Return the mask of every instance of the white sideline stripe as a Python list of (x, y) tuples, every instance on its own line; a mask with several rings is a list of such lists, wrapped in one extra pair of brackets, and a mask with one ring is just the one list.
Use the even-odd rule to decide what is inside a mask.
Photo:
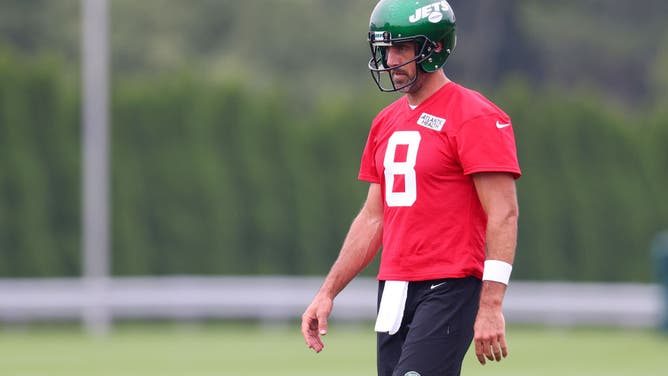
[[(113, 318), (165, 319), (244, 318), (267, 320), (289, 320), (298, 319), (322, 283), (323, 277), (288, 277), (280, 276), (258, 277), (228, 277), (171, 276), (167, 277), (126, 277), (88, 282), (78, 278), (46, 279), (0, 279), (0, 321), (9, 322), (40, 320), (81, 320), (84, 309), (99, 306), (108, 309)], [(504, 306), (507, 322), (555, 325), (608, 325), (630, 327), (650, 327), (658, 323), (662, 307), (660, 287), (656, 284), (543, 282), (514, 281), (510, 284)], [(376, 311), (376, 281), (371, 278), (356, 278), (336, 299), (332, 318), (343, 320), (374, 320)]]

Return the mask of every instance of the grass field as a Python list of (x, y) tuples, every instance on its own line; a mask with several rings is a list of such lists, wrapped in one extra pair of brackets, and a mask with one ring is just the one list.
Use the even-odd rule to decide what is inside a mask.
[[(3, 329), (0, 333), (0, 376), (203, 376), (224, 375), (245, 376), (296, 375), (375, 375), (375, 338), (370, 326), (349, 326), (333, 323), (326, 339), (326, 349), (320, 354), (311, 353), (304, 344), (296, 325), (276, 326), (216, 324), (200, 325), (167, 324), (122, 326), (105, 338), (89, 338), (78, 329), (68, 328), (53, 328)], [(480, 366), (471, 352), (467, 354), (463, 375), (475, 375), (608, 376), (637, 376), (668, 375), (668, 338), (646, 331), (628, 331), (608, 329), (556, 329), (509, 327), (510, 357), (500, 363)]]

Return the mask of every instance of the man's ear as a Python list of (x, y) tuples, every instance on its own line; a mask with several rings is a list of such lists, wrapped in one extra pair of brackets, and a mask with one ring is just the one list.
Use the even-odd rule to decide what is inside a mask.
[(442, 40), (437, 42), (435, 47), (434, 48), (434, 52), (437, 53), (441, 51), (443, 47), (443, 42)]

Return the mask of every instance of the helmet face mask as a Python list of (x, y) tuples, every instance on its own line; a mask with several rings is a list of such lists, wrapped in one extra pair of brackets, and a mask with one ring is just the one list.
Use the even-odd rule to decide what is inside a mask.
[[(447, 1), (419, 0), (408, 2), (404, 0), (381, 0), (376, 6), (371, 14), (368, 40), (371, 51), (371, 57), (368, 63), (368, 67), (375, 82), (381, 91), (390, 92), (402, 90), (416, 82), (420, 73), (425, 72), (433, 72), (443, 67), (445, 61), (454, 49), (456, 43), (455, 20), (454, 13)], [(415, 42), (415, 55), (412, 59), (395, 66), (389, 66), (387, 62), (387, 49), (395, 44)], [(398, 85), (394, 80), (392, 71), (416, 63), (416, 74), (409, 82)]]
[[(369, 32), (369, 43), (371, 51), (371, 58), (368, 63), (368, 67), (374, 80), (381, 91), (388, 92), (400, 91), (416, 82), (418, 77), (419, 71), (422, 69), (420, 64), (430, 58), (436, 49), (437, 45), (424, 35), (415, 36), (403, 38), (392, 38), (390, 32)], [(415, 54), (413, 58), (398, 65), (390, 66), (387, 62), (388, 48), (399, 43), (414, 43), (415, 47)], [(414, 63), (418, 67), (413, 78), (402, 85), (397, 85), (392, 76), (393, 71)]]

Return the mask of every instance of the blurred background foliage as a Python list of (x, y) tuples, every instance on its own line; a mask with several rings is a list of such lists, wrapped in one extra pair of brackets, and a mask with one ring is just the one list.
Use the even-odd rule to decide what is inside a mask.
[[(336, 256), (349, 224), (365, 197), (367, 184), (356, 180), (359, 161), (371, 118), (396, 96), (378, 93), (366, 69), (368, 16), (376, 1), (259, 0), (239, 1), (217, 0), (110, 0), (112, 167), (112, 259), (114, 275), (211, 274), (324, 274)], [(553, 280), (651, 281), (649, 245), (656, 232), (668, 227), (668, 207), (664, 198), (668, 181), (668, 59), (668, 3), (657, 0), (636, 1), (451, 0), (458, 22), (458, 46), (445, 68), (450, 78), (489, 96), (512, 116), (524, 175), (518, 182), (521, 211), (519, 244), (514, 275), (518, 279)], [(0, 9), (0, 277), (71, 276), (80, 274), (81, 165), (80, 106), (80, 3), (76, 0), (1, 0)], [(374, 266), (364, 273), (374, 275)]]

